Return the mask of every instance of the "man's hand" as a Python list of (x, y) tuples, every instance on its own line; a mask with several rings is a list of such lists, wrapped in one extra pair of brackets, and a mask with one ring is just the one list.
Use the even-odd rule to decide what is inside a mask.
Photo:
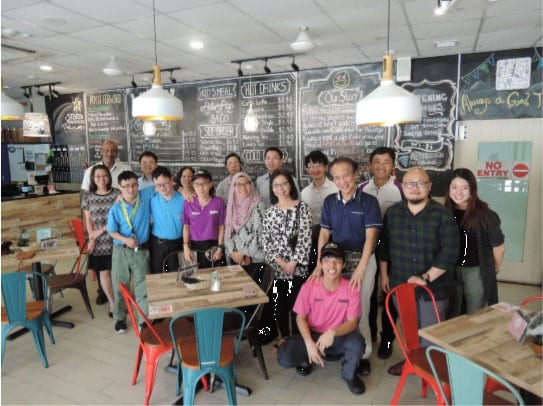
[(136, 238), (130, 237), (132, 238), (125, 238), (125, 242), (124, 242), (127, 247), (133, 249), (137, 247), (138, 246), (138, 242)]
[(352, 288), (360, 289), (362, 285), (362, 282), (364, 277), (365, 269), (358, 265), (352, 275), (351, 278), (349, 285)]
[(308, 355), (308, 359), (311, 364), (316, 364), (322, 366), (320, 367), (324, 367), (324, 362), (321, 356), (321, 354), (319, 348), (316, 343), (312, 340), (310, 342), (306, 342), (306, 348)]
[(185, 260), (189, 262), (190, 264), (192, 261), (192, 253), (191, 249), (187, 246), (185, 246), (184, 249), (184, 256)]
[(318, 339), (316, 344), (321, 354), (325, 355), (325, 350), (331, 346), (332, 346), (335, 338), (335, 330), (333, 329), (329, 329), (321, 335)]
[(309, 277), (308, 280), (314, 281), (318, 281), (323, 275), (323, 272), (322, 267), (320, 262), (317, 262), (317, 264), (312, 273)]
[(427, 285), (426, 281), (423, 280), (421, 276), (416, 275), (409, 277), (410, 278), (406, 281), (409, 283), (418, 284), (416, 285), (425, 286)]

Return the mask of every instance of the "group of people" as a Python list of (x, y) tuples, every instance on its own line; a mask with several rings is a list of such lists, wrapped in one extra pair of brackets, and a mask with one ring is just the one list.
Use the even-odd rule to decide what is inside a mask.
[[(377, 340), (377, 305), (379, 295), (405, 282), (428, 286), (435, 296), (442, 320), (498, 302), (496, 275), (500, 268), (505, 248), (499, 217), (477, 196), (477, 182), (471, 170), (462, 168), (452, 171), (444, 206), (429, 197), (432, 185), (428, 172), (421, 168), (409, 168), (400, 182), (394, 177), (395, 150), (381, 146), (370, 154), (371, 179), (358, 185), (358, 164), (348, 157), (338, 157), (332, 162), (320, 151), (313, 151), (304, 158), (304, 166), (311, 183), (300, 192), (296, 178), (284, 166), (283, 152), (274, 146), (266, 149), (263, 160), (268, 172), (254, 181), (244, 171), (240, 155), (231, 152), (224, 160), (228, 176), (215, 187), (210, 172), (182, 167), (175, 180), (168, 168), (159, 165), (155, 154), (145, 151), (140, 158), (142, 177), (116, 164), (117, 146), (113, 141), (105, 141), (100, 152), (103, 161), (87, 170), (82, 188), (88, 190), (81, 201), (89, 237), (90, 268), (100, 274), (99, 280), (117, 333), (126, 331), (126, 311), (116, 285), (133, 281), (136, 301), (147, 312), (145, 273), (177, 269), (177, 255), (167, 255), (181, 249), (186, 260), (193, 260), (195, 251), (200, 266), (207, 267), (214, 263), (239, 264), (256, 278), (266, 264), (274, 270), (274, 285), (260, 325), (262, 340), (276, 340), (273, 348), (282, 367), (293, 367), (303, 376), (311, 373), (312, 365), (343, 357), (341, 375), (353, 394), (364, 394), (365, 386), (359, 376), (371, 374), (370, 356), (373, 342)], [(394, 337), (392, 327), (386, 315), (381, 318), (381, 341), (378, 352), (380, 358), (390, 358)], [(422, 296), (417, 301), (420, 328), (436, 322), (429, 298)], [(399, 363), (389, 369), (390, 374), (399, 375), (404, 364)], [(207, 257), (202, 253), (212, 247), (218, 247)]]

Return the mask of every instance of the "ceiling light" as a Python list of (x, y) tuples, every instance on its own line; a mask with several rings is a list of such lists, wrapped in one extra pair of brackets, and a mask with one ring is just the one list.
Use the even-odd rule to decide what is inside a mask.
[(192, 41), (190, 44), (190, 46), (191, 48), (197, 50), (205, 48), (203, 42), (199, 41)]
[(454, 47), (458, 45), (458, 39), (455, 39), (451, 40), (446, 40), (438, 41), (434, 41), (434, 46), (437, 48), (443, 48)]
[(390, 35), (390, 0), (388, 0), (387, 33), (387, 55), (384, 56), (383, 63), (383, 75), (381, 81), (380, 86), (357, 103), (356, 108), (356, 121), (357, 125), (380, 125), (378, 126), (420, 122), (422, 115), (422, 105), (419, 97), (403, 89), (395, 84), (393, 78), (393, 59), (392, 55), (388, 54), (390, 49), (389, 43)]
[(52, 93), (55, 98), (58, 98), (60, 95), (60, 93), (53, 88)]
[(37, 87), (38, 91), (37, 92), (38, 95), (43, 97), (44, 96), (46, 95), (42, 92), (40, 87)]
[(299, 31), (298, 35), (295, 41), (290, 44), (291, 48), (298, 53), (302, 53), (307, 52), (313, 49), (317, 45), (311, 39), (308, 34), (308, 27), (302, 26)]
[(156, 126), (154, 122), (149, 120), (145, 120), (142, 127), (143, 133), (146, 136), (152, 136), (156, 135)]
[(155, 55), (155, 63), (153, 70), (154, 77), (151, 89), (135, 98), (132, 105), (132, 116), (137, 119), (148, 120), (179, 120), (183, 118), (183, 105), (181, 101), (162, 87), (160, 67), (158, 66), (157, 47), (156, 13), (155, 0), (153, 0), (154, 43)]
[(135, 80), (135, 79), (134, 75), (132, 78), (131, 85), (133, 88), (137, 88), (138, 86)]
[(434, 9), (434, 14), (440, 16), (446, 14), (447, 12), (451, 7), (457, 0), (438, 0), (438, 4), (436, 9)]
[(291, 66), (294, 71), (299, 71), (299, 67), (295, 62), (295, 55), (293, 55), (292, 60)]
[(237, 71), (238, 75), (238, 76), (242, 77), (244, 74), (242, 68), (242, 64), (240, 61), (239, 66)]
[(40, 68), (40, 70), (45, 71), (51, 71), (54, 69), (49, 65), (41, 65)]
[(268, 66), (268, 58), (265, 58), (264, 71), (267, 74), (271, 73), (271, 69)]
[(103, 73), (108, 76), (120, 76), (124, 74), (123, 70), (122, 69), (118, 64), (116, 61), (116, 57), (111, 55), (109, 63), (102, 69)]
[(2, 79), (1, 100), (1, 120), (15, 120), (20, 121), (24, 120), (24, 109), (22, 105), (11, 98), (7, 95), (6, 95), (4, 91), (3, 81)]

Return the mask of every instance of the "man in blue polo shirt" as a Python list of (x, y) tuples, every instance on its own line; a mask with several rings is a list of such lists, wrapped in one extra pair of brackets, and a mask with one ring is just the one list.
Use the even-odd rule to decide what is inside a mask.
[[(358, 371), (366, 377), (371, 371), (371, 365), (369, 359), (372, 349), (371, 332), (369, 326), (369, 320), (370, 300), (374, 284), (377, 265), (373, 253), (377, 240), (379, 230), (382, 225), (380, 209), (376, 198), (357, 189), (357, 178), (358, 164), (348, 157), (339, 157), (334, 160), (330, 166), (330, 172), (339, 192), (326, 198), (323, 205), (318, 246), (320, 259), (320, 250), (327, 242), (332, 240), (342, 246), (346, 251), (346, 267), (351, 273), (351, 286), (360, 287), (362, 311), (362, 316), (359, 327), (364, 338), (366, 346), (365, 353), (360, 361)], [(323, 273), (319, 262), (313, 272), (314, 277), (319, 277)]]
[[(153, 221), (152, 231), (150, 239), (151, 259), (151, 273), (161, 273), (163, 262), (167, 255), (182, 248), (183, 224), (182, 225), (184, 200), (181, 194), (175, 190), (173, 178), (170, 170), (163, 166), (157, 166), (152, 173), (152, 178), (154, 183), (154, 187), (158, 193), (154, 194), (150, 202), (151, 213)], [(177, 256), (173, 255), (168, 258), (167, 265), (167, 271), (176, 271), (178, 267), (178, 261)]]
[(147, 188), (138, 193), (138, 177), (133, 171), (123, 171), (117, 176), (122, 199), (114, 204), (111, 208), (108, 215), (107, 231), (113, 239), (112, 264), (112, 278), (114, 294), (114, 308), (115, 330), (117, 334), (125, 333), (127, 328), (126, 321), (127, 310), (123, 301), (118, 282), (128, 285), (133, 278), (135, 298), (144, 313), (148, 313), (146, 283), (145, 276), (149, 271), (149, 251), (150, 217), (149, 200), (154, 192), (154, 188)]

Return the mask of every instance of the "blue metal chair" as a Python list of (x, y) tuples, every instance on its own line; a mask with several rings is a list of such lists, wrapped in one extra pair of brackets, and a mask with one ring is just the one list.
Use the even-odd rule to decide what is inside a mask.
[[(461, 356), (440, 347), (432, 345), (427, 347), (426, 352), (427, 358), (438, 385), (442, 397), (448, 405), (479, 405), (494, 404), (498, 405), (510, 404), (508, 401), (494, 394), (485, 391), (485, 384), (487, 379), (491, 378), (500, 384), (502, 389), (510, 391), (518, 403), (518, 405), (524, 405), (523, 399), (517, 390), (508, 382), (500, 376), (480, 365)], [(437, 352), (445, 355), (447, 364), (450, 386), (445, 390), (441, 382), (437, 377), (437, 371), (431, 356), (431, 352)]]
[[(1, 334), (2, 340), (2, 364), (4, 358), (6, 342), (9, 331), (18, 326), (25, 327), (32, 332), (34, 340), (44, 367), (48, 368), (43, 331), (45, 309), (46, 303), (42, 301), (34, 302), (27, 302), (27, 292), (26, 285), (27, 273), (17, 272), (7, 273), (1, 275), (1, 286), (3, 302), (5, 306), (2, 307), (2, 330)], [(44, 277), (42, 286), (45, 291), (47, 288), (47, 282)], [(42, 277), (40, 273), (32, 272), (33, 277)]]
[[(199, 378), (206, 374), (210, 373), (218, 375), (224, 383), (229, 404), (237, 404), (236, 391), (236, 369), (234, 358), (238, 352), (245, 325), (245, 314), (237, 308), (211, 308), (184, 312), (175, 316), (170, 323), (170, 332), (178, 361), (177, 397), (180, 395), (180, 386), (183, 381), (183, 404), (188, 405), (194, 404), (195, 389)], [(195, 337), (178, 337), (174, 330), (175, 320), (187, 316), (194, 316)], [(241, 327), (236, 338), (227, 334), (223, 335), (223, 324), (224, 316), (228, 312), (237, 313), (241, 319)]]

